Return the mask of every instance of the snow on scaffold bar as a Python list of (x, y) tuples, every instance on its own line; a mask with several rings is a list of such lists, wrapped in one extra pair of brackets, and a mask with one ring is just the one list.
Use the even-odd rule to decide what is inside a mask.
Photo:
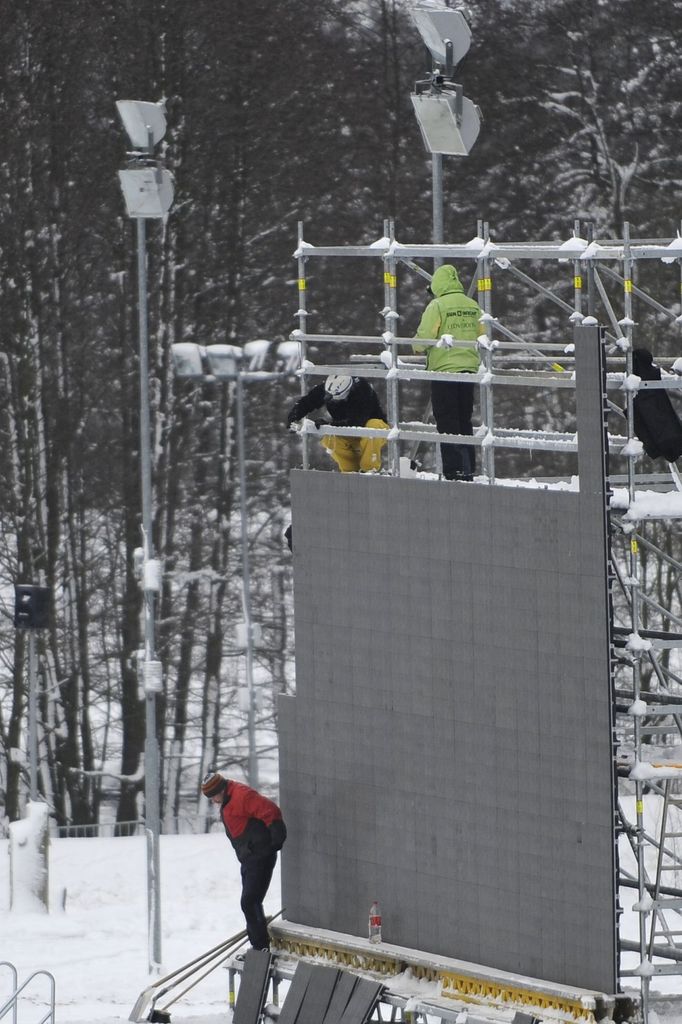
[(615, 1002), (615, 995), (568, 986), (515, 974), (452, 958), (434, 956), (424, 952), (386, 943), (370, 943), (368, 939), (284, 921), (271, 925), (270, 931), (273, 950), (277, 953), (320, 959), (381, 976), (390, 993), (392, 989), (392, 979), (409, 972), (410, 977), (436, 983), (441, 999), (488, 1007), (535, 1011), (545, 1019), (594, 1022), (611, 1016)]
[[(525, 451), (543, 450), (548, 451), (574, 452), (578, 450), (577, 439), (543, 439), (541, 435), (525, 436), (521, 433), (515, 437), (508, 431), (501, 435), (491, 432), (471, 435), (449, 434), (440, 433), (428, 424), (426, 428), (412, 429), (405, 424), (390, 429), (350, 427), (328, 424), (315, 426), (313, 421), (305, 418), (301, 427), (297, 432), (314, 436), (381, 437), (391, 440), (423, 440), (426, 434), (431, 442), (464, 443), (474, 446), (514, 448)], [(616, 442), (624, 442), (625, 438), (618, 438)]]
[[(385, 334), (374, 335), (312, 334), (296, 329), (289, 334), (292, 342), (304, 342), (311, 344), (366, 345), (370, 345), (384, 348), (391, 344), (412, 348), (416, 342), (415, 336), (403, 337), (392, 333), (389, 338)], [(567, 341), (556, 343), (540, 342), (536, 344), (522, 339), (511, 341), (495, 340), (494, 349), (505, 349), (519, 353), (519, 350), (547, 351), (560, 352), (565, 357), (572, 357), (572, 353), (567, 353), (566, 347), (574, 343)], [(417, 344), (424, 347), (442, 347), (442, 339), (420, 339)], [(451, 338), (447, 347), (456, 348), (471, 348), (472, 341), (461, 341)], [(496, 318), (492, 322), (494, 328), (501, 326)], [(377, 359), (377, 355), (370, 355), (366, 358)], [(483, 335), (480, 340), (487, 342), (487, 338)]]
[(642, 242), (634, 240), (627, 246), (621, 241), (604, 240), (591, 242), (575, 237), (562, 242), (494, 242), (476, 238), (462, 244), (404, 244), (384, 238), (369, 245), (316, 246), (302, 242), (293, 254), (295, 258), (328, 257), (361, 257), (389, 259), (419, 258), (480, 259), (519, 259), (564, 261), (575, 260), (585, 261), (659, 259), (667, 263), (682, 258), (682, 237), (668, 238)]
[[(500, 428), (490, 432), (480, 428), (472, 435), (446, 434), (438, 432), (433, 425), (414, 422), (401, 423), (392, 428), (349, 427), (327, 423), (318, 424), (306, 417), (295, 432), (314, 436), (381, 437), (391, 440), (423, 440), (428, 435), (428, 440), (449, 443), (462, 443), (482, 447), (493, 446), (528, 451), (578, 452), (578, 435)], [(609, 434), (609, 444), (612, 452), (622, 451), (629, 441), (623, 436)], [(434, 374), (436, 378), (448, 377), (458, 379), (456, 374)], [(678, 493), (680, 511), (682, 515), (682, 494)], [(657, 515), (652, 512), (651, 517)]]
[[(654, 780), (673, 779), (682, 779), (682, 763), (669, 761), (671, 762), (654, 761), (650, 762), (640, 761), (636, 761), (631, 770), (629, 776), (631, 780), (645, 782)], [(671, 714), (667, 709), (664, 714)]]
[(682, 493), (678, 491), (663, 493), (655, 491), (640, 491), (631, 503), (626, 488), (615, 488), (610, 503), (612, 510), (626, 509), (623, 520), (630, 523), (635, 523), (642, 520), (665, 519), (677, 519), (682, 518)]

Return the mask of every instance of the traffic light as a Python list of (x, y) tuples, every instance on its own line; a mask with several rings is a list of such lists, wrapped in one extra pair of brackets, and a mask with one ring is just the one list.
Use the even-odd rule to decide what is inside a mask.
[(17, 629), (42, 629), (47, 628), (49, 621), (49, 610), (50, 588), (33, 585), (15, 585), (15, 603), (14, 624)]

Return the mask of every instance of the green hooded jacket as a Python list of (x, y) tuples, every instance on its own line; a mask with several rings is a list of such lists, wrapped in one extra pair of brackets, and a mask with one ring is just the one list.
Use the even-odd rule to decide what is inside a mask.
[[(431, 287), (434, 297), (424, 311), (415, 338), (438, 339), (443, 335), (450, 335), (457, 341), (475, 341), (483, 331), (479, 321), (482, 313), (477, 301), (466, 296), (455, 267), (446, 264), (438, 268), (433, 275)], [(415, 344), (413, 348), (416, 353), (427, 352), (427, 370), (435, 372), (478, 372), (480, 361), (476, 348), (421, 346)]]

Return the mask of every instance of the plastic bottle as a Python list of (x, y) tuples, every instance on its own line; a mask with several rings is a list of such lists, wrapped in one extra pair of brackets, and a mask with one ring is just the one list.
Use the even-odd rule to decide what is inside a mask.
[(370, 908), (369, 915), (369, 925), (368, 929), (369, 935), (369, 941), (372, 943), (380, 943), (382, 940), (381, 928), (382, 930), (382, 922), (381, 913), (378, 902), (374, 900)]

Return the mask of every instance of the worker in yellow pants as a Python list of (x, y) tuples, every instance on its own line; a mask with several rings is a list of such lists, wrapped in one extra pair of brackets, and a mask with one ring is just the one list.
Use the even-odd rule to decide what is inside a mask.
[[(329, 420), (315, 420), (316, 425), (323, 425), (346, 427), (363, 427), (388, 430), (388, 426), (376, 392), (368, 380), (347, 375), (329, 375), (323, 384), (319, 384), (296, 401), (289, 411), (286, 422), (290, 426), (316, 410), (323, 409), (329, 414)], [(381, 453), (387, 439), (380, 437), (358, 437), (327, 435), (321, 439), (321, 444), (330, 454), (342, 472), (368, 472), (381, 470)]]
[[(381, 452), (386, 443), (386, 439), (382, 437), (357, 437), (328, 435), (322, 438), (321, 444), (330, 454), (338, 466), (341, 472), (359, 472), (379, 471), (381, 467)], [(363, 425), (367, 428), (388, 430), (388, 425), (384, 420), (377, 418), (371, 418)]]

